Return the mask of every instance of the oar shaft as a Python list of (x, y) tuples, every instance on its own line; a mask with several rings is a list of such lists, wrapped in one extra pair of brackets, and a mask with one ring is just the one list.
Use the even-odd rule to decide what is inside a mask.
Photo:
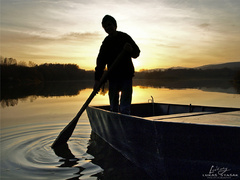
[(108, 78), (109, 74), (110, 73), (115, 69), (119, 62), (123, 57), (125, 55), (125, 51), (123, 50), (118, 56), (115, 60), (113, 64), (111, 66), (109, 70), (105, 73), (104, 74), (100, 81), (99, 85), (93, 90), (91, 94), (86, 101), (80, 110), (70, 123), (62, 130), (54, 142), (51, 147), (53, 148), (60, 145), (65, 143), (68, 141), (72, 134), (80, 117), (85, 110), (88, 106), (89, 104), (98, 92), (103, 84), (105, 83)]

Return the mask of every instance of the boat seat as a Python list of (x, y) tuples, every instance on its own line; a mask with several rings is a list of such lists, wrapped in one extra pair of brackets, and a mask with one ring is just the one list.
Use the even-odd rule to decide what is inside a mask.
[(145, 119), (152, 120), (160, 120), (169, 119), (176, 118), (185, 117), (196, 116), (208, 114), (214, 113), (216, 112), (191, 112), (187, 113), (180, 113), (176, 114), (164, 115), (156, 116), (144, 117)]

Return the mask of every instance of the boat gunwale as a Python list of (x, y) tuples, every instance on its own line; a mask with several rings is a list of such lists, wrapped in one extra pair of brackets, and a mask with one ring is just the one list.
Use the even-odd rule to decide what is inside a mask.
[[(210, 111), (194, 112), (184, 113), (171, 114), (165, 115), (150, 116), (144, 117), (133, 115), (124, 114), (117, 112), (113, 112), (102, 107), (109, 107), (109, 105), (103, 105), (101, 106), (89, 106), (87, 107), (96, 109), (112, 114), (123, 116), (130, 118), (140, 119), (146, 121), (167, 123), (180, 124), (198, 125), (201, 126), (228, 127), (236, 128), (240, 128), (240, 126), (235, 125), (221, 124), (211, 124), (188, 122), (171, 122), (171, 119), (178, 118), (183, 118), (197, 116), (205, 116), (218, 114), (230, 112), (235, 112), (239, 111), (240, 113), (240, 108), (224, 107), (205, 106), (197, 105), (192, 105), (190, 106), (196, 107), (210, 108), (214, 108), (225, 109), (229, 111), (215, 111), (217, 112)], [(189, 106), (189, 105), (178, 104), (158, 103), (154, 103), (154, 104), (180, 106)], [(131, 105), (138, 105), (153, 104), (151, 103), (138, 103), (134, 104)], [(164, 118), (162, 119), (155, 119), (152, 117), (160, 117), (162, 116)], [(167, 116), (172, 116), (172, 117), (167, 118)], [(190, 115), (182, 115), (184, 114), (188, 114)], [(194, 114), (191, 115), (191, 113), (192, 113)], [(175, 115), (175, 118), (174, 116), (172, 115)], [(195, 114), (198, 113), (200, 114)], [(181, 115), (179, 116), (176, 115)]]

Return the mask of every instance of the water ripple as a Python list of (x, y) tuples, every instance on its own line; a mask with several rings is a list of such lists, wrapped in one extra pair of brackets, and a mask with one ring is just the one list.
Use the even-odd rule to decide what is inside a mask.
[(81, 179), (97, 179), (93, 176), (103, 170), (100, 167), (91, 163), (92, 156), (86, 152), (89, 140), (90, 128), (89, 124), (84, 124), (80, 124), (81, 129), (78, 127), (66, 146), (59, 150), (52, 150), (51, 145), (64, 126), (63, 124), (31, 124), (2, 129), (1, 130), (1, 171), (1, 178), (5, 179), (32, 179), (30, 180), (39, 179), (64, 179), (77, 178), (81, 176)]

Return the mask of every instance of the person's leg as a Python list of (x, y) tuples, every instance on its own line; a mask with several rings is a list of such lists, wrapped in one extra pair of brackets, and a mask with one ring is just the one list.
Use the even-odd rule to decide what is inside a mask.
[(132, 98), (132, 79), (126, 79), (128, 80), (123, 80), (121, 84), (121, 93), (120, 108), (120, 112), (124, 114), (130, 114), (130, 109)]
[(109, 81), (109, 96), (110, 106), (110, 110), (114, 112), (118, 112), (119, 110), (119, 82), (115, 81)]

